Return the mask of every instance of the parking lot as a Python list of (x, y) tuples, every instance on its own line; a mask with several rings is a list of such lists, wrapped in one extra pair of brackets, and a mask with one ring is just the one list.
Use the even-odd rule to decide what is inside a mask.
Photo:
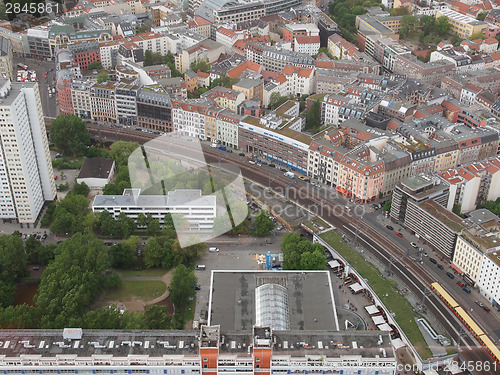
[(198, 283), (201, 287), (201, 290), (197, 291), (195, 315), (195, 320), (199, 319), (202, 310), (208, 311), (210, 282), (212, 270), (257, 270), (262, 269), (256, 260), (256, 256), (267, 253), (267, 251), (278, 254), (281, 242), (281, 236), (274, 238), (272, 244), (266, 244), (264, 238), (256, 238), (246, 237), (240, 241), (235, 237), (233, 243), (222, 243), (222, 241), (218, 241), (216, 246), (221, 250), (216, 253), (208, 252), (197, 261), (196, 265), (205, 265), (206, 270), (195, 270), (195, 275), (198, 279)]

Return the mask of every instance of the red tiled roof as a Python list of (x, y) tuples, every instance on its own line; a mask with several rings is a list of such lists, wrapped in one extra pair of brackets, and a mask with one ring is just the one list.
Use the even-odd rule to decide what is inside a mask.
[(299, 36), (295, 37), (296, 42), (300, 44), (312, 44), (314, 43), (319, 44), (320, 42), (320, 37), (318, 36)]
[(200, 70), (198, 70), (197, 75), (202, 78), (207, 78), (211, 75), (208, 73), (204, 72)]

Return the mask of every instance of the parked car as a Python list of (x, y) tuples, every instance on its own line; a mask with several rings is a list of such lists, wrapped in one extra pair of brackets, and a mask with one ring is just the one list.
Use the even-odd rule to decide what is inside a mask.
[(284, 226), (281, 225), (276, 228), (279, 232), (280, 231), (285, 228), (284, 227)]
[(217, 148), (218, 147), (216, 143), (213, 143), (209, 146), (212, 148)]
[(389, 230), (393, 230), (394, 228), (392, 226), (388, 225), (385, 227)]
[(471, 291), (467, 286), (463, 286), (462, 290), (463, 289), (468, 295), (469, 293), (470, 295)]
[(249, 163), (253, 165), (254, 165), (257, 163), (253, 160), (249, 160)]
[(456, 281), (457, 285), (458, 285), (463, 288), (465, 285), (462, 281), (458, 280)]
[(399, 232), (396, 233), (397, 236), (402, 238), (403, 236), (403, 234)]
[(275, 164), (269, 164), (269, 167), (275, 168), (276, 167)]
[(306, 179), (306, 177), (302, 176), (298, 176), (299, 179), (303, 181), (307, 180)]
[(415, 248), (419, 247), (418, 246), (415, 242), (411, 242), (410, 245)]
[(437, 261), (433, 258), (429, 258), (429, 261), (434, 264), (437, 264)]
[(209, 247), (209, 252), (211, 252), (215, 253), (219, 252), (219, 248), (215, 247)]
[(454, 274), (450, 272), (446, 272), (446, 274), (450, 279), (454, 279)]
[(474, 302), (481, 307), (485, 306), (484, 305), (483, 303), (477, 300)]
[(243, 153), (239, 153), (239, 156), (243, 157), (246, 155)]
[(437, 267), (442, 270), (444, 269), (442, 265), (440, 264), (438, 264)]

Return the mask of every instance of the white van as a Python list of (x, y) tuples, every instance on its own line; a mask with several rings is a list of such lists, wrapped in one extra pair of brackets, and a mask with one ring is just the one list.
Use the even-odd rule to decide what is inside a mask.
[(213, 252), (215, 253), (219, 252), (219, 248), (215, 247), (209, 247), (209, 252)]
[(198, 270), (205, 270), (206, 268), (206, 266), (204, 265), (196, 265), (195, 269)]

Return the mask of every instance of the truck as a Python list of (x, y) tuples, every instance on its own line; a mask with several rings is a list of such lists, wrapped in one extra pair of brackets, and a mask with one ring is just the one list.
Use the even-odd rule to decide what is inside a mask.
[(295, 173), (289, 172), (285, 172), (284, 175), (289, 178), (293, 179), (295, 175), (293, 174)]
[(226, 146), (221, 145), (219, 148), (219, 150), (226, 151)]

